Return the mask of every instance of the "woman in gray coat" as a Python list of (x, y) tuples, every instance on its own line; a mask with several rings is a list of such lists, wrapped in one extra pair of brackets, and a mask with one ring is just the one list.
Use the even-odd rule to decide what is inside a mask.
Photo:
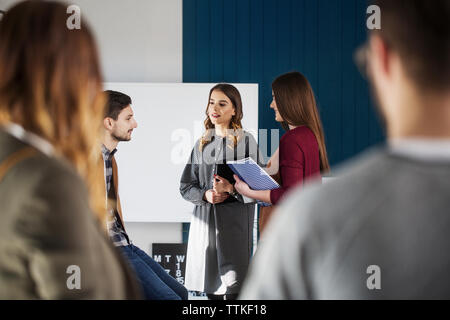
[(231, 160), (238, 160), (251, 156), (257, 163), (261, 158), (257, 144), (252, 135), (242, 129), (242, 104), (239, 92), (234, 86), (227, 84), (218, 84), (210, 90), (205, 123), (205, 133), (196, 143), (181, 178), (180, 191), (183, 198), (195, 204), (190, 226), (187, 254), (185, 284), (188, 289), (207, 293), (210, 299), (236, 299), (247, 271), (252, 252), (253, 229), (255, 210), (255, 203), (245, 199), (234, 190), (234, 181), (232, 172), (225, 163)]

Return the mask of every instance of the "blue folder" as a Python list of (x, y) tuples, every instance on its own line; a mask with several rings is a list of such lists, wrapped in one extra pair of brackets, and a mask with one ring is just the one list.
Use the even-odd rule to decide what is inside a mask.
[[(281, 186), (269, 175), (251, 158), (246, 158), (241, 160), (235, 161), (227, 161), (227, 164), (236, 175), (242, 180), (247, 183), (252, 190), (270, 190), (279, 188)], [(263, 206), (270, 206), (270, 204), (260, 201), (257, 202)]]

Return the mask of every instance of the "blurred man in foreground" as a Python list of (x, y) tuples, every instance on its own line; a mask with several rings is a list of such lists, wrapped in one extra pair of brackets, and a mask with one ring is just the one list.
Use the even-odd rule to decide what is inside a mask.
[(450, 88), (450, 2), (446, 0), (427, 1), (423, 0), (379, 0), (373, 3), (381, 8), (381, 30), (371, 31), (366, 46), (358, 52), (360, 66), (366, 71), (374, 90), (387, 130), (387, 146), (376, 149), (349, 163), (341, 172), (338, 179), (322, 186), (314, 186), (292, 195), (280, 208), (276, 219), (268, 226), (250, 270), (240, 299), (450, 299), (450, 232)]

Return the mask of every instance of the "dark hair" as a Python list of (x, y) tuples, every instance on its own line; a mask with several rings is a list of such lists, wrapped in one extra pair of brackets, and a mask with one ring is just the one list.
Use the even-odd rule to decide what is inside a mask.
[(119, 115), (122, 110), (131, 104), (132, 104), (132, 102), (131, 98), (127, 95), (123, 93), (116, 91), (108, 90), (104, 92), (107, 94), (107, 103), (105, 117), (109, 117), (115, 120), (117, 120)]
[(282, 125), (285, 130), (289, 130), (289, 125), (298, 126), (306, 126), (314, 133), (319, 147), (320, 163), (321, 173), (329, 172), (329, 165), (322, 126), (314, 95), (313, 91), (307, 79), (300, 72), (290, 72), (277, 77), (272, 84), (272, 89), (276, 100), (277, 108), (284, 121)]
[(427, 89), (439, 90), (448, 89), (450, 82), (450, 0), (444, 0), (371, 0), (372, 4), (379, 6), (381, 13), (381, 29), (372, 31), (380, 35), (389, 47), (398, 52), (406, 72), (411, 77), (415, 84)]

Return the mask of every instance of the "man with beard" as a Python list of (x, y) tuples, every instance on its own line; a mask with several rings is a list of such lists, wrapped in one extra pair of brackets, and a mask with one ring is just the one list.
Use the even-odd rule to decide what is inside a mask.
[(105, 117), (103, 123), (105, 129), (102, 147), (102, 154), (104, 162), (105, 174), (105, 185), (107, 197), (107, 207), (108, 215), (107, 224), (109, 236), (114, 244), (125, 256), (134, 270), (143, 290), (145, 297), (150, 300), (186, 300), (189, 296), (184, 286), (172, 277), (155, 261), (143, 251), (136, 246), (133, 245), (125, 229), (123, 219), (118, 191), (118, 170), (114, 155), (117, 151), (116, 147), (120, 141), (130, 141), (132, 132), (137, 126), (133, 111), (131, 107), (132, 101), (128, 95), (115, 91), (106, 91), (108, 98)]
[(373, 86), (387, 130), (387, 145), (379, 147), (351, 162), (337, 174), (338, 178), (322, 186), (315, 185), (293, 193), (280, 208), (261, 240), (240, 299), (450, 299), (450, 232), (450, 195), (450, 2), (446, 0), (377, 0), (372, 2), (381, 9), (381, 29), (370, 31), (367, 43), (357, 55), (359, 63)]

